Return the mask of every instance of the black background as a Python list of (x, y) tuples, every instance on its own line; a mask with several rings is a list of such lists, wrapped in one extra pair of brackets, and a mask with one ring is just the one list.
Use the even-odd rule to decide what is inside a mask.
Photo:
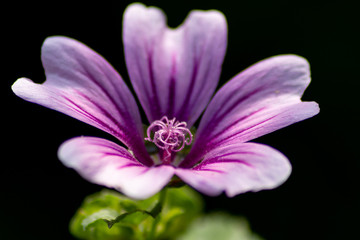
[[(321, 111), (318, 116), (270, 134), (254, 141), (268, 144), (282, 151), (290, 160), (293, 166), (293, 173), (287, 182), (275, 190), (244, 194), (231, 198), (221, 196), (213, 198), (206, 196), (206, 211), (224, 210), (230, 213), (247, 217), (253, 229), (266, 239), (353, 239), (358, 235), (359, 215), (359, 172), (360, 168), (358, 148), (360, 100), (358, 96), (359, 82), (358, 36), (359, 24), (355, 5), (345, 1), (198, 1), (144, 1), (145, 4), (158, 6), (166, 12), (170, 27), (177, 27), (191, 9), (218, 9), (226, 15), (229, 26), (229, 41), (221, 78), (221, 85), (244, 68), (264, 58), (283, 53), (294, 53), (308, 58), (312, 69), (312, 81), (302, 100), (317, 101), (320, 105)], [(0, 226), (0, 239), (73, 239), (68, 232), (68, 222), (85, 196), (102, 189), (84, 180), (74, 171), (63, 166), (58, 160), (56, 154), (58, 146), (64, 141), (75, 136), (86, 135), (110, 138), (107, 134), (67, 116), (17, 98), (9, 88), (18, 77), (27, 77), (39, 83), (45, 80), (40, 58), (40, 49), (44, 38), (53, 35), (64, 35), (80, 40), (104, 56), (121, 74), (129, 84), (124, 60), (121, 33), (122, 14), (126, 6), (133, 1), (114, 1), (16, 1), (1, 6), (1, 55), (2, 59), (1, 78), (2, 108), (2, 135)]]

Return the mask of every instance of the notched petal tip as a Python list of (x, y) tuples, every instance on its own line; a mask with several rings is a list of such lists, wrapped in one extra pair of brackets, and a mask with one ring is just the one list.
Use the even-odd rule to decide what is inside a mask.
[(188, 15), (186, 19), (187, 19), (193, 23), (191, 24), (198, 23), (196, 24), (203, 23), (208, 25), (205, 27), (217, 28), (221, 27), (222, 28), (227, 29), (227, 25), (226, 16), (221, 12), (217, 10), (212, 9), (210, 10), (192, 10)]
[[(221, 26), (227, 28), (227, 23), (225, 15), (221, 12), (217, 10), (213, 9), (207, 10), (197, 10), (199, 9), (190, 11), (188, 15), (185, 19), (192, 22), (203, 21), (201, 22), (207, 23), (207, 27), (212, 27)], [(152, 15), (153, 17), (157, 16), (162, 19), (166, 19), (166, 15), (163, 10), (155, 6), (147, 6), (141, 3), (133, 3), (128, 5), (124, 13), (124, 19), (131, 18), (137, 19), (137, 21), (141, 21), (141, 17), (150, 17), (146, 15)], [(181, 27), (184, 23), (177, 27), (177, 28)]]
[(142, 4), (132, 4), (125, 10), (123, 25), (123, 37), (126, 62), (131, 82), (149, 121), (152, 122), (164, 116), (173, 117), (187, 122), (190, 127), (197, 119), (206, 106), (217, 86), (227, 43), (227, 26), (225, 16), (216, 10), (197, 10), (191, 11), (182, 24), (174, 28), (168, 28), (165, 13), (156, 7), (147, 7)]
[(145, 10), (149, 8), (154, 8), (159, 9), (159, 8), (151, 6), (149, 6), (149, 7), (144, 4), (139, 2), (135, 2), (130, 4), (126, 7), (125, 12), (134, 11), (141, 11)]
[[(165, 19), (166, 17), (165, 13), (160, 8), (153, 6), (147, 6), (141, 3), (132, 3), (126, 7), (123, 17), (124, 21), (130, 20), (135, 22), (140, 21), (145, 18), (145, 19), (151, 17), (154, 22), (156, 19), (161, 20)], [(126, 26), (125, 22), (123, 26)]]

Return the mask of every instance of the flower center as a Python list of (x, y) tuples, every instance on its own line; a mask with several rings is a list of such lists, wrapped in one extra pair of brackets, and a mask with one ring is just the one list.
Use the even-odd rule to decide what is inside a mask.
[(192, 135), (190, 131), (187, 127), (187, 122), (182, 122), (176, 121), (176, 117), (170, 120), (165, 116), (158, 120), (154, 121), (147, 129), (147, 137), (144, 139), (147, 141), (153, 142), (157, 147), (163, 150), (165, 154), (163, 161), (165, 163), (171, 163), (171, 152), (178, 152), (184, 149), (185, 145), (190, 145), (192, 141)]

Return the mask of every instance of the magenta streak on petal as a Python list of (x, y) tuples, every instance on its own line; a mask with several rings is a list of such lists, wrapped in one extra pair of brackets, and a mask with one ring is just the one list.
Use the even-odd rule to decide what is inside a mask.
[(87, 117), (92, 120), (99, 125), (100, 128), (103, 129), (105, 127), (107, 131), (116, 136), (120, 138), (122, 137), (121, 131), (120, 130), (116, 130), (105, 123), (98, 118), (94, 116), (88, 112), (80, 106), (67, 97), (63, 95), (62, 97), (70, 103), (72, 105), (67, 105), (69, 108), (78, 113)]
[[(85, 66), (83, 61), (80, 59), (77, 60), (78, 64), (82, 67), (83, 74), (90, 80), (94, 83), (96, 87), (100, 89), (100, 92), (104, 93), (111, 103), (115, 108), (119, 114), (121, 116), (125, 119), (132, 119), (132, 115), (131, 117), (128, 112), (122, 111), (121, 110), (113, 97), (104, 87), (103, 85), (96, 80), (88, 70), (87, 66)], [(113, 90), (115, 90), (118, 96), (122, 97), (124, 95), (120, 92), (119, 91), (119, 87), (115, 85), (113, 81), (109, 81), (110, 84)], [(100, 109), (102, 109), (102, 108), (88, 97), (80, 92), (77, 93), (95, 105)], [(103, 113), (108, 113), (105, 115), (115, 123), (117, 123), (117, 121), (113, 119), (109, 113), (107, 112), (109, 111), (104, 111), (102, 110)], [(119, 99), (122, 103), (128, 99), (124, 99), (120, 98)], [(104, 76), (105, 75), (109, 75), (107, 71), (103, 71)], [(106, 78), (111, 79), (111, 75)], [(78, 55), (74, 55), (75, 58)]]
[[(114, 99), (104, 87), (93, 78), (92, 79), (91, 74), (87, 73), (88, 78), (91, 79), (94, 84), (99, 88), (101, 92), (105, 93), (106, 97), (110, 100), (111, 104), (115, 107), (120, 116), (124, 116), (126, 114), (125, 119), (127, 118), (131, 119), (131, 118), (127, 113), (128, 112), (121, 111), (121, 110), (118, 105), (115, 101)], [(95, 101), (91, 100), (89, 97), (82, 93), (78, 91), (77, 92), (77, 93), (95, 105)], [(115, 87), (112, 81), (110, 81), (110, 82), (112, 86), (117, 92), (119, 96), (123, 96), (119, 93), (117, 89), (119, 87)], [(107, 117), (110, 117), (110, 114), (108, 114)], [(112, 119), (115, 123), (117, 122)], [(86, 71), (85, 68), (84, 70)]]
[[(209, 123), (207, 124), (211, 125), (205, 128), (213, 129), (222, 122), (225, 117), (237, 106), (251, 97), (251, 96), (263, 91), (263, 87), (259, 87), (261, 88), (254, 89), (253, 91), (239, 99), (231, 105), (232, 106), (226, 108), (220, 116), (216, 116), (220, 113), (219, 112), (215, 113), (213, 120)], [(253, 115), (262, 110), (263, 109), (260, 109), (236, 121), (236, 123), (238, 123)], [(218, 136), (223, 134), (226, 128), (225, 129), (218, 132), (215, 136), (211, 136), (211, 140), (216, 138)], [(233, 95), (237, 93), (233, 91), (233, 94), (229, 95), (225, 101), (223, 102), (227, 103), (230, 99), (234, 97)], [(235, 123), (231, 124), (235, 126)]]
[[(91, 119), (95, 122), (101, 127), (101, 126), (105, 127), (107, 131), (122, 140), (130, 139), (126, 136), (130, 136), (130, 133), (127, 133), (122, 130), (119, 130), (122, 128), (118, 124), (107, 111), (84, 95), (81, 95), (84, 97), (92, 103), (106, 116), (117, 126), (117, 129), (115, 129), (99, 119), (92, 115), (80, 106), (65, 96), (63, 96), (68, 102), (72, 104), (76, 108), (69, 106), (69, 107), (75, 111), (81, 114), (86, 116), (90, 119)], [(145, 165), (147, 166), (151, 166), (154, 164), (153, 163), (147, 152), (143, 151), (142, 154), (137, 154), (137, 159)]]
[(150, 170), (150, 168), (144, 168), (141, 172), (140, 171), (138, 175), (140, 175), (144, 174)]
[(214, 169), (199, 168), (193, 168), (192, 171), (208, 172), (223, 173), (225, 172), (220, 170)]
[(91, 103), (104, 115), (116, 125), (119, 130), (119, 132), (122, 127), (118, 122), (117, 120), (113, 118), (113, 117), (108, 111), (91, 99), (85, 95), (80, 92), (77, 92), (77, 94), (85, 99)]
[[(112, 104), (116, 109), (120, 115), (124, 115), (124, 111), (121, 111), (118, 105), (114, 99), (109, 93), (102, 85), (102, 84), (97, 81), (96, 80), (96, 79), (92, 77), (92, 74), (88, 72), (87, 67), (82, 64), (84, 63), (80, 60), (76, 61), (82, 66), (82, 70), (86, 72), (85, 73), (86, 77), (92, 81), (100, 90), (101, 92), (105, 93), (106, 97), (110, 100)], [(114, 81), (109, 81), (109, 82), (114, 90), (117, 92), (118, 96), (122, 96), (122, 93), (118, 91), (118, 86), (115, 86), (113, 82)], [(106, 72), (102, 72), (106, 75), (108, 73)], [(83, 93), (82, 96), (85, 96)], [(111, 79), (110, 76), (109, 79)]]
[(169, 166), (148, 167), (144, 166), (135, 159), (129, 151), (113, 142), (103, 139), (91, 137), (78, 137), (65, 142), (60, 148), (58, 154), (60, 160), (67, 166), (74, 169), (83, 177), (89, 181), (97, 184), (116, 189), (133, 198), (142, 199), (148, 198), (162, 189), (170, 180), (174, 172), (174, 168)]
[[(184, 119), (183, 121), (188, 121), (192, 117), (188, 115), (191, 111), (187, 108), (193, 106), (189, 104), (191, 99), (191, 96), (195, 96), (193, 101), (194, 103), (198, 102), (201, 95), (200, 93), (201, 93), (202, 88), (197, 88), (198, 93), (194, 94), (193, 93), (195, 86), (196, 80), (198, 76), (199, 71), (199, 67), (201, 63), (201, 59), (203, 59), (204, 50), (202, 50), (198, 57), (195, 57), (193, 61), (193, 69), (189, 86), (186, 92), (187, 92), (186, 96), (184, 100), (183, 107), (181, 108), (179, 113), (177, 114), (179, 118)], [(204, 76), (204, 77), (201, 78), (202, 82), (198, 85), (205, 85), (204, 81), (207, 81), (211, 70), (210, 66), (212, 66), (211, 62), (207, 64), (206, 69)], [(191, 127), (194, 122), (190, 122), (189, 124), (188, 122), (188, 127)]]
[[(132, 160), (133, 160), (133, 156), (131, 155), (129, 151), (126, 150), (120, 146), (119, 145), (115, 145), (115, 143), (107, 144), (100, 141), (99, 141), (95, 144), (100, 147), (107, 148), (116, 152), (122, 154), (122, 157), (127, 157), (127, 159)], [(142, 164), (140, 163), (136, 161), (136, 163)]]
[[(130, 139), (132, 139), (128, 137), (131, 136), (135, 133), (128, 133), (121, 130), (119, 130), (124, 128), (119, 124), (119, 120), (115, 119), (114, 118), (110, 113), (95, 101), (94, 101), (90, 98), (81, 92), (76, 90), (76, 94), (82, 97), (94, 105), (99, 111), (116, 125), (117, 129), (117, 130), (114, 129), (102, 122), (100, 123), (106, 126), (110, 131), (111, 129), (111, 134), (112, 134), (120, 138), (121, 138), (122, 141)], [(130, 116), (125, 112), (120, 109), (114, 100), (102, 86), (94, 80), (93, 81), (100, 90), (105, 93), (108, 98), (115, 107), (121, 117), (125, 118), (123, 120), (127, 119), (131, 119), (131, 116)], [(142, 153), (136, 155), (137, 159), (144, 163), (145, 165), (149, 166), (153, 165), (153, 161), (148, 156), (144, 150), (146, 149), (144, 149), (140, 151), (140, 147), (136, 149)], [(127, 147), (134, 147), (137, 145), (126, 141), (125, 144), (129, 144), (131, 145)], [(85, 110), (79, 106), (74, 103), (73, 104), (75, 105), (83, 111), (85, 112)], [(100, 122), (99, 118), (96, 122)], [(89, 118), (90, 113), (87, 113)], [(129, 125), (134, 123), (127, 123)], [(140, 135), (138, 139), (141, 139)], [(89, 79), (93, 79), (91, 78), (89, 77)]]
[[(80, 92), (78, 92), (78, 94), (94, 105), (99, 111), (107, 117), (116, 125), (119, 130), (120, 131), (123, 132), (123, 135), (121, 140), (125, 140), (130, 138), (128, 137), (132, 135), (135, 133), (130, 133), (126, 131), (122, 130), (120, 130), (120, 129), (124, 128), (119, 124), (119, 121), (115, 119), (114, 118), (109, 112), (96, 102), (92, 100), (87, 96), (83, 94)], [(126, 120), (126, 117), (130, 119), (130, 116), (126, 116), (126, 114), (124, 113), (119, 114), (124, 117)], [(126, 124), (130, 124), (132, 123), (128, 123)], [(130, 145), (129, 147), (131, 147)]]
[(211, 145), (218, 146), (223, 144), (226, 143), (227, 140), (231, 139), (237, 135), (242, 134), (245, 132), (250, 130), (258, 126), (268, 122), (273, 119), (277, 117), (277, 116), (281, 114), (277, 114), (256, 124), (237, 132), (226, 137), (221, 139), (217, 142), (211, 143)]
[(266, 123), (280, 115), (282, 114), (280, 113), (281, 114), (277, 114), (258, 123), (242, 130), (240, 132), (234, 133), (235, 134), (229, 136), (225, 138), (220, 142), (222, 142), (226, 141), (226, 140), (231, 138), (239, 134), (243, 134), (244, 132), (251, 133), (250, 129), (251, 130), (252, 130), (256, 127), (265, 123)]
[[(222, 115), (218, 117), (217, 116), (218, 113), (217, 112), (214, 116), (214, 121), (211, 122), (216, 125), (220, 123), (226, 116), (227, 115), (237, 106), (251, 97), (260, 92), (264, 90), (264, 87), (260, 87), (255, 89), (254, 90), (241, 98), (240, 98), (224, 111)], [(230, 99), (234, 97), (233, 95), (237, 94), (237, 92), (233, 92), (233, 94), (228, 96), (227, 98), (228, 99), (224, 101), (225, 103), (229, 101)]]
[[(211, 74), (211, 67), (209, 66), (212, 66), (211, 62), (207, 64), (206, 70), (204, 74), (203, 80), (201, 84), (201, 85), (205, 84), (204, 80), (205, 82), (209, 77), (210, 72)], [(194, 95), (194, 101), (192, 102), (198, 102), (201, 95), (200, 92), (201, 94), (201, 88), (197, 88), (197, 89), (199, 92), (195, 94)], [(192, 117), (188, 115), (190, 111), (191, 110), (187, 109), (185, 117), (188, 118)], [(192, 121), (190, 124), (193, 124)], [(198, 69), (197, 67), (196, 71)], [(186, 105), (189, 106), (189, 104)], [(192, 127), (190, 125), (188, 126)], [(191, 91), (192, 93), (192, 88)], [(192, 85), (194, 85), (193, 83)], [(194, 82), (195, 84), (195, 81)]]
[[(150, 123), (164, 116), (175, 117), (181, 121), (186, 121), (190, 128), (201, 114), (211, 97), (217, 84), (226, 47), (227, 32), (226, 21), (223, 15), (216, 11), (192, 11), (183, 23), (175, 29), (168, 28), (166, 24), (166, 18), (163, 12), (156, 8), (136, 4), (129, 7), (124, 16), (124, 45), (126, 61), (129, 71), (130, 79), (144, 109)], [(174, 74), (174, 66), (176, 71)]]
[[(174, 54), (172, 58), (172, 66), (169, 83), (169, 96), (168, 107), (166, 113), (169, 115), (166, 115), (170, 118), (173, 118), (174, 116), (175, 97), (176, 91), (175, 93), (176, 85), (176, 79), (175, 77), (177, 69), (176, 68), (176, 55)], [(181, 119), (178, 120), (182, 121)]]
[[(203, 161), (202, 164), (207, 164), (219, 161), (227, 157), (240, 154), (241, 155), (259, 156), (262, 156), (262, 154), (257, 153), (249, 151), (233, 151), (235, 152), (224, 153), (217, 157), (211, 157), (207, 156), (206, 160)], [(236, 150), (236, 149), (237, 148), (233, 149)], [(213, 155), (213, 153), (210, 154)], [(216, 153), (214, 154), (219, 154), (217, 153)]]
[(152, 99), (151, 102), (152, 107), (153, 105), (152, 112), (152, 117), (159, 118), (161, 117), (160, 108), (159, 97), (156, 86), (154, 73), (152, 60), (153, 56), (153, 55), (152, 51), (148, 51), (148, 55), (147, 53), (148, 59), (148, 63), (149, 75), (151, 87), (151, 94), (154, 96), (148, 99)]
[(148, 77), (150, 81), (150, 87), (149, 89), (145, 88), (142, 89), (145, 90), (141, 93), (146, 95), (146, 99), (148, 99), (151, 103), (151, 112), (145, 112), (145, 113), (150, 121), (153, 120), (154, 116), (160, 116), (159, 109), (160, 109), (159, 105), (159, 101), (156, 87), (153, 70), (152, 61), (152, 53), (151, 51), (147, 51), (147, 66), (149, 70), (149, 77), (144, 76), (144, 74), (141, 68), (142, 65), (139, 60), (140, 58), (137, 56), (132, 59), (136, 62), (136, 63), (132, 65), (132, 67), (136, 67), (138, 72), (141, 79), (140, 83), (141, 82), (145, 83), (149, 81), (146, 80)]
[(99, 154), (102, 154), (102, 157), (112, 156), (125, 158), (128, 160), (129, 160), (133, 162), (126, 165), (133, 166), (144, 166), (144, 165), (134, 159), (132, 155), (127, 151), (123, 151), (114, 147), (104, 144), (97, 144), (97, 146), (105, 148), (109, 148), (109, 150), (113, 150), (115, 152), (103, 151), (98, 151)]
[[(231, 124), (221, 131), (212, 137), (213, 140), (220, 136), (220, 135), (224, 135), (223, 134), (234, 126), (235, 126), (240, 122), (245, 120), (262, 111), (266, 109), (267, 108), (263, 107), (258, 110), (251, 113), (249, 115), (243, 116), (240, 118), (236, 120)], [(241, 131), (244, 131), (248, 129), (245, 129)], [(226, 138), (230, 138), (232, 136), (230, 136)], [(209, 142), (209, 146), (211, 143), (213, 142)], [(252, 127), (247, 128), (249, 129)], [(235, 135), (238, 133), (234, 134)]]
[[(189, 86), (186, 92), (187, 93), (182, 106), (180, 112), (177, 114), (180, 121), (187, 121), (189, 116), (187, 116), (189, 111), (188, 111), (187, 107), (189, 106), (190, 98), (194, 89), (195, 83), (198, 73), (199, 63), (197, 59), (194, 59), (194, 62), (193, 69)], [(190, 125), (189, 127), (191, 127)]]
[[(192, 157), (186, 157), (184, 161), (180, 163), (179, 167), (189, 168), (194, 166), (200, 159), (206, 147), (210, 145), (214, 147), (219, 143), (212, 143), (212, 141), (216, 139), (214, 136), (210, 136), (210, 140), (206, 135), (200, 136), (201, 142), (196, 141), (192, 150), (188, 156)], [(233, 103), (230, 107), (226, 108), (220, 116), (216, 116), (220, 113), (219, 112), (215, 113), (212, 121), (207, 123), (208, 126), (200, 126), (201, 130), (199, 128), (198, 137), (199, 140), (200, 130), (202, 135), (207, 133), (202, 132), (204, 128), (207, 129), (215, 129), (217, 125), (221, 124), (221, 123), (226, 116), (233, 109), (238, 105), (244, 101), (252, 96), (252, 95), (262, 91), (264, 87), (259, 87), (254, 90), (248, 94), (242, 97)], [(233, 96), (237, 92), (233, 92), (233, 94), (229, 95), (224, 102), (228, 102)], [(225, 130), (220, 130), (215, 136), (223, 135)], [(239, 119), (238, 123), (239, 122), (245, 119)], [(221, 138), (220, 142), (223, 140)]]
[(248, 161), (240, 159), (236, 159), (226, 158), (224, 160), (222, 156), (218, 158), (208, 159), (202, 163), (192, 169), (197, 169), (202, 170), (202, 167), (204, 167), (210, 164), (215, 163), (240, 163), (252, 168), (255, 167), (248, 162)]
[(118, 167), (116, 168), (119, 169), (131, 167), (138, 167), (142, 165), (134, 163), (133, 163), (129, 163)]

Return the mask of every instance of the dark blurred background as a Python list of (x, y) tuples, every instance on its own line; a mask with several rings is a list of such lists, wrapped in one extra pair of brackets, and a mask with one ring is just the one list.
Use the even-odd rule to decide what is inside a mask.
[[(232, 214), (244, 216), (250, 221), (252, 229), (266, 239), (354, 239), (358, 236), (359, 215), (359, 133), (360, 102), (358, 92), (360, 87), (358, 49), (359, 17), (357, 7), (350, 1), (213, 1), (180, 1), (156, 0), (143, 2), (148, 5), (158, 6), (167, 13), (169, 26), (175, 27), (181, 23), (191, 9), (218, 9), (226, 15), (229, 26), (228, 48), (221, 77), (221, 85), (248, 66), (264, 58), (279, 54), (292, 53), (303, 56), (309, 60), (312, 70), (312, 81), (302, 100), (317, 101), (320, 105), (321, 111), (318, 116), (270, 134), (256, 140), (279, 149), (289, 158), (293, 166), (293, 173), (287, 182), (275, 190), (242, 194), (230, 199), (224, 196), (206, 198), (206, 211), (224, 210)], [(5, 98), (2, 105), (5, 109), (2, 114), (3, 137), (1, 166), (0, 239), (73, 239), (68, 231), (68, 223), (85, 196), (102, 189), (84, 180), (74, 171), (63, 166), (58, 160), (56, 155), (58, 146), (64, 141), (75, 136), (86, 135), (110, 138), (107, 134), (67, 116), (17, 98), (10, 90), (12, 83), (19, 77), (27, 77), (39, 83), (45, 80), (40, 58), (40, 49), (44, 38), (53, 35), (64, 35), (80, 40), (104, 56), (121, 74), (129, 84), (124, 60), (121, 34), (122, 30), (122, 15), (125, 8), (131, 1), (14, 1), (1, 5), (2, 74), (1, 93)]]

